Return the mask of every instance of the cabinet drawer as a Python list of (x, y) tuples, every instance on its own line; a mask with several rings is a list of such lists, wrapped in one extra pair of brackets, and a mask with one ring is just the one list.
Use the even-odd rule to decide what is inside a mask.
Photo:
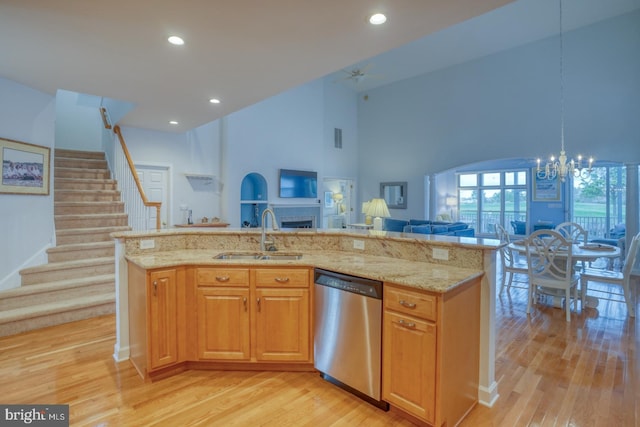
[(255, 274), (256, 286), (269, 287), (309, 287), (309, 269), (285, 269), (279, 268), (277, 269), (255, 269)]
[(210, 268), (197, 268), (196, 281), (199, 286), (249, 286), (249, 269)]
[(385, 284), (384, 289), (384, 300), (385, 308), (399, 312), (409, 314), (413, 316), (425, 319), (435, 321), (437, 314), (437, 298), (431, 295), (398, 288)]

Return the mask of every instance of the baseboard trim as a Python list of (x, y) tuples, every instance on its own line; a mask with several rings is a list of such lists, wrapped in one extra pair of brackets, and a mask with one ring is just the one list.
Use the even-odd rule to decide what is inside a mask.
[(498, 383), (494, 381), (488, 388), (483, 386), (479, 386), (478, 391), (478, 403), (486, 407), (491, 408), (499, 398), (498, 389)]
[(124, 361), (129, 360), (130, 354), (130, 350), (129, 346), (121, 348), (120, 349), (119, 344), (115, 344), (114, 347), (114, 352), (113, 357), (115, 361), (119, 363)]
[(21, 286), (21, 279), (20, 270), (45, 264), (48, 263), (47, 250), (54, 246), (50, 243), (43, 247), (20, 266), (0, 281), (0, 290), (7, 290), (17, 288)]

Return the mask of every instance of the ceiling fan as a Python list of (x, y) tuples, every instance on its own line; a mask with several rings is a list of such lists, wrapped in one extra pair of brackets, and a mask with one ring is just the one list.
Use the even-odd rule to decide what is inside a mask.
[(371, 74), (367, 72), (374, 64), (368, 64), (362, 67), (356, 67), (349, 70), (347, 69), (340, 70), (347, 75), (345, 76), (334, 81), (334, 82), (343, 81), (352, 81), (357, 84), (369, 78), (380, 78), (383, 76), (376, 74)]

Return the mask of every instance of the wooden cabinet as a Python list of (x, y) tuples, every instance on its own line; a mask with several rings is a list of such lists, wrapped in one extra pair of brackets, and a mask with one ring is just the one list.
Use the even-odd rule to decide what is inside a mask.
[(250, 280), (248, 268), (196, 268), (196, 274), (197, 356), (198, 360), (249, 360), (251, 356), (250, 325)]
[(427, 313), (434, 314), (432, 304), (436, 298), (429, 298), (425, 302), (425, 296), (415, 292), (399, 290), (385, 283), (384, 294), (385, 310), (383, 314), (383, 398), (390, 403), (431, 423), (434, 419), (436, 358), (436, 328), (433, 320), (427, 320)]
[(177, 302), (176, 269), (167, 270), (154, 271), (149, 274), (147, 286), (148, 303), (150, 368), (154, 369), (178, 362)]
[(310, 299), (310, 270), (306, 268), (203, 268), (196, 268), (197, 356), (199, 360), (273, 362), (310, 362), (312, 353)]
[(310, 361), (311, 348), (310, 293), (309, 288), (310, 274), (308, 269), (283, 269), (255, 269), (256, 295), (256, 314), (255, 319), (256, 357), (257, 361), (296, 361), (301, 362)]
[(248, 309), (249, 293), (249, 288), (206, 288), (198, 287), (197, 292), (197, 316), (198, 320), (197, 331), (198, 360), (250, 360), (250, 318)]
[(184, 268), (174, 268), (151, 270), (147, 271), (130, 263), (128, 267), (129, 299), (129, 325), (130, 359), (143, 378), (147, 378), (150, 372), (160, 370), (177, 364), (185, 360), (185, 291)]
[(433, 294), (388, 283), (384, 285), (383, 341), (383, 399), (395, 407), (431, 425), (456, 425), (477, 402), (479, 366), (479, 311), (480, 279), (463, 284), (447, 294)]

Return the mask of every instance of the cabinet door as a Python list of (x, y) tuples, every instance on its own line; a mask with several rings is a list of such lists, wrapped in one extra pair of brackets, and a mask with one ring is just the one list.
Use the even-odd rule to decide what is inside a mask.
[(256, 359), (263, 361), (310, 361), (310, 334), (309, 289), (297, 289), (257, 288), (255, 306), (256, 312)]
[(176, 271), (173, 269), (150, 272), (147, 291), (148, 299), (148, 310), (149, 362), (151, 370), (178, 362), (177, 330), (177, 306), (176, 302), (177, 296)]
[(435, 399), (436, 349), (436, 329), (434, 323), (403, 315), (386, 310), (383, 317), (383, 399), (388, 402), (430, 423), (434, 423)]
[(203, 360), (249, 360), (250, 354), (249, 288), (234, 288), (200, 287), (197, 292), (198, 359)]

